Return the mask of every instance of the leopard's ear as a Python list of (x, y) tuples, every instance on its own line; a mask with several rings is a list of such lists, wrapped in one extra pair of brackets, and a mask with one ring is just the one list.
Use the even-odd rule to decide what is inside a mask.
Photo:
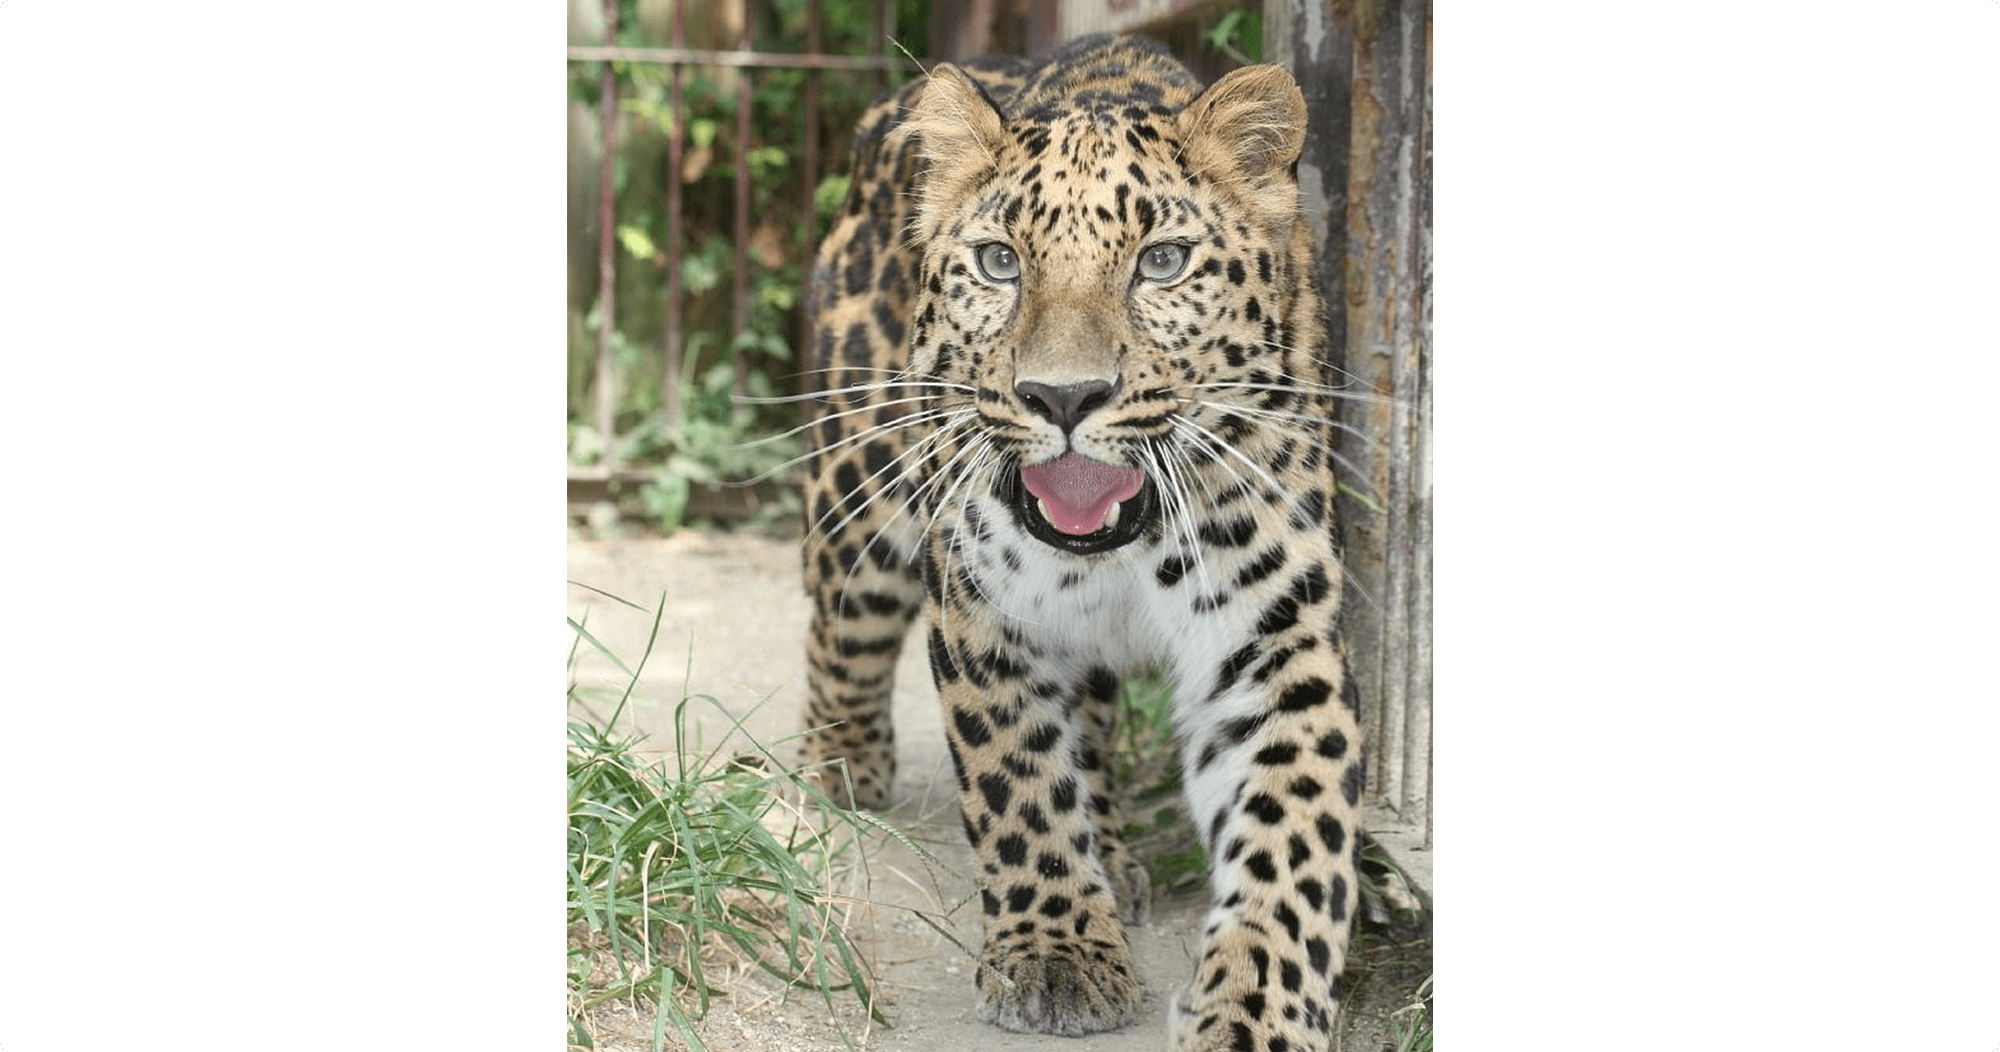
[(926, 222), (934, 218), (932, 206), (960, 199), (976, 182), (996, 169), (999, 152), (1006, 139), (1002, 115), (992, 101), (962, 70), (945, 62), (932, 67), (897, 131), (898, 136), (916, 136), (920, 152), (928, 167), (922, 193)]
[(923, 155), (934, 163), (958, 160), (971, 153), (990, 161), (1004, 137), (1003, 116), (989, 97), (959, 68), (948, 63), (941, 63), (931, 68), (922, 88), (912, 101), (911, 110), (905, 121), (904, 131), (921, 135)]
[(1288, 174), (1302, 151), (1308, 114), (1302, 94), (1290, 73), (1280, 66), (1267, 64), (1238, 68), (1217, 81), (1182, 110), (1177, 125), (1194, 170), (1221, 178), (1229, 173), (1260, 183)]

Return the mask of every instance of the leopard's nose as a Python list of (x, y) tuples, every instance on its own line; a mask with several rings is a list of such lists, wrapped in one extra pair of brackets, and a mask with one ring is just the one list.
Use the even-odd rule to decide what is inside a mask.
[(1101, 379), (1057, 385), (1033, 381), (1020, 381), (1014, 390), (1029, 410), (1056, 424), (1067, 434), (1091, 412), (1112, 401), (1122, 387), (1122, 377), (1115, 383)]

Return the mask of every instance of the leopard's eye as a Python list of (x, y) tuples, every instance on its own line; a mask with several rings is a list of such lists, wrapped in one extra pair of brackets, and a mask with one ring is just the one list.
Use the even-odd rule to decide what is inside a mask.
[(1162, 282), (1171, 280), (1180, 274), (1188, 261), (1187, 247), (1172, 243), (1161, 243), (1147, 248), (1140, 257), (1138, 269), (1141, 276), (1151, 281)]
[(1017, 279), (1020, 273), (1020, 259), (1011, 246), (998, 242), (990, 242), (979, 246), (976, 251), (976, 260), (983, 277), (992, 282), (1008, 282)]

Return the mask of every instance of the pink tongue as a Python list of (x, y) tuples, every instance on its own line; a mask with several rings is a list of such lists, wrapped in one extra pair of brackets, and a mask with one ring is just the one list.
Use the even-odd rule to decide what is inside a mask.
[(1089, 534), (1101, 528), (1112, 504), (1133, 497), (1143, 487), (1144, 475), (1139, 469), (1115, 467), (1094, 461), (1073, 452), (1049, 463), (1021, 468), (1021, 477), (1028, 490), (1045, 504), (1049, 520), (1061, 532), (1073, 535)]

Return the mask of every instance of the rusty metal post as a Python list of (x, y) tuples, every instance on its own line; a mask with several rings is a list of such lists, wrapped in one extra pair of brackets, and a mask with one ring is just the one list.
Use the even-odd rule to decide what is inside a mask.
[[(816, 254), (816, 196), (820, 107), (820, 73), (809, 68), (805, 73), (804, 104), (800, 174), (802, 189), (801, 294), (798, 300), (799, 329), (792, 356), (800, 393), (820, 386), (811, 370), (813, 322), (812, 307), (812, 286)], [(807, 0), (806, 54), (817, 55), (822, 50), (821, 0)]]
[[(890, 58), (894, 47), (891, 40), (895, 28), (893, 18), (893, 7), (885, 0), (874, 0), (874, 23), (878, 37), (877, 45), (882, 58), (886, 59)], [(889, 83), (887, 67), (876, 70), (876, 92), (878, 96), (887, 91)]]
[[(742, 342), (749, 329), (749, 215), (751, 207), (751, 189), (749, 164), (752, 93), (750, 70), (744, 69), (738, 75), (734, 236), (734, 338), (732, 342), (732, 357), (734, 372), (734, 392), (739, 398), (747, 396), (748, 364)], [(755, 13), (754, 0), (744, 0), (738, 47), (745, 52), (753, 50), (752, 36)]]
[[(668, 144), (667, 203), (668, 219), (666, 255), (667, 285), (663, 341), (663, 406), (669, 434), (679, 434), (683, 419), (682, 398), (683, 346), (682, 317), (682, 183), (683, 147), (687, 117), (682, 94), (683, 68), (675, 64), (670, 70), (669, 93), (672, 126)], [(671, 42), (676, 48), (684, 44), (686, 0), (672, 0), (670, 10)]]
[(928, 58), (932, 61), (960, 61), (1006, 49), (994, 45), (993, 32), (996, 10), (996, 0), (938, 0), (930, 6), (928, 21)]
[[(616, 293), (615, 238), (615, 184), (617, 96), (616, 74), (610, 61), (605, 61), (600, 75), (601, 117), (600, 197), (599, 232), (600, 317), (597, 347), (597, 424), (603, 451), (599, 462), (608, 468), (615, 462), (615, 383), (611, 344), (615, 318)], [(615, 44), (618, 28), (618, 0), (605, 0), (607, 42)]]

